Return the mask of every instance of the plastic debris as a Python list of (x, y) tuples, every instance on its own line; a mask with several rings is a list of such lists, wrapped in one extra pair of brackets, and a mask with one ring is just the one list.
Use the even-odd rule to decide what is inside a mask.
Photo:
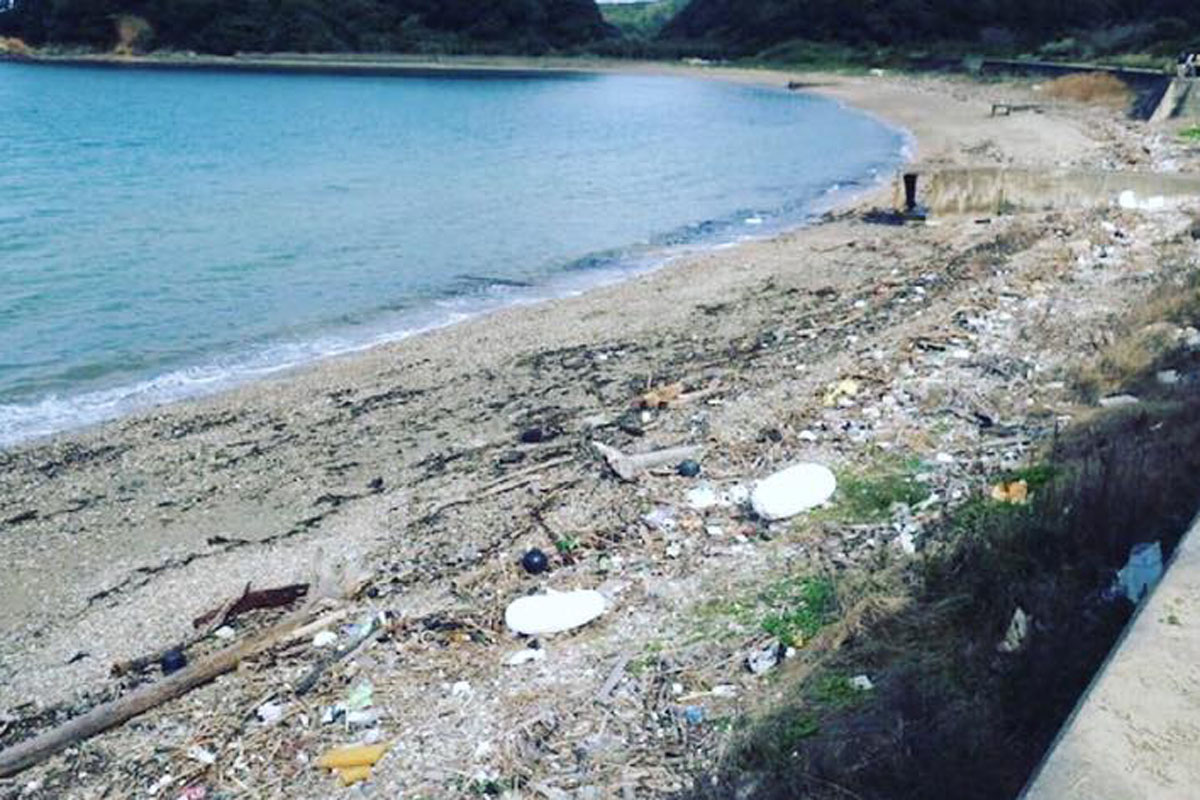
[(183, 651), (179, 649), (172, 649), (165, 652), (160, 659), (160, 665), (164, 675), (169, 675), (182, 669), (187, 665), (187, 658)]
[(518, 438), (520, 442), (526, 444), (536, 444), (548, 441), (554, 439), (557, 435), (554, 431), (550, 431), (540, 427), (533, 427), (523, 431)]
[(532, 575), (540, 574), (546, 571), (549, 567), (549, 560), (546, 554), (541, 550), (537, 548), (533, 548), (526, 552), (521, 560), (521, 565), (526, 572)]
[(312, 641), (312, 646), (319, 648), (324, 648), (332, 646), (337, 643), (337, 634), (331, 631), (321, 631), (315, 635)]
[(696, 460), (688, 459), (679, 463), (676, 470), (679, 475), (683, 477), (692, 478), (699, 476), (701, 472), (701, 466)]
[(335, 748), (322, 755), (316, 762), (316, 767), (330, 769), (361, 766), (372, 766), (380, 760), (390, 747), (387, 742), (373, 745), (354, 745)]
[(1167, 370), (1161, 370), (1156, 373), (1156, 378), (1159, 384), (1164, 385), (1176, 385), (1180, 382), (1180, 378), (1178, 370), (1172, 369)]
[(256, 709), (256, 716), (263, 724), (270, 725), (275, 723), (282, 719), (285, 708), (283, 705), (269, 702), (261, 705)]
[(1023, 480), (1009, 482), (1002, 482), (993, 486), (990, 493), (992, 499), (999, 502), (1017, 505), (1023, 505), (1028, 502), (1029, 490), (1027, 481)]
[(855, 397), (859, 393), (861, 386), (857, 380), (851, 379), (844, 379), (831, 385), (827, 390), (823, 398), (823, 405), (827, 407), (834, 407), (840, 404), (844, 400)]
[(347, 696), (343, 704), (348, 711), (359, 710), (369, 708), (374, 704), (373, 691), (373, 686), (371, 682), (364, 680), (353, 687)]
[(178, 796), (176, 800), (206, 800), (208, 793), (206, 787), (198, 785), (186, 787)]
[(686, 494), (686, 499), (690, 507), (695, 510), (702, 511), (715, 507), (721, 504), (721, 498), (711, 486), (705, 485), (701, 485), (690, 489)]
[(705, 717), (705, 711), (704, 707), (691, 705), (684, 708), (684, 716), (689, 725), (698, 726), (704, 723)]
[(858, 691), (872, 691), (875, 685), (867, 675), (863, 674), (854, 676), (849, 679), (849, 683), (852, 688)]
[(1137, 604), (1151, 591), (1161, 578), (1163, 571), (1162, 555), (1160, 542), (1156, 541), (1151, 543), (1141, 543), (1133, 546), (1127, 565), (1117, 573), (1116, 586), (1131, 602)]
[(1134, 396), (1125, 394), (1115, 395), (1102, 398), (1098, 401), (1100, 406), (1108, 409), (1126, 407), (1138, 404), (1140, 402), (1138, 398)]
[(771, 671), (783, 660), (786, 649), (778, 640), (773, 639), (765, 645), (748, 656), (745, 663), (750, 672), (756, 675), (763, 675)]
[(740, 484), (735, 484), (727, 489), (722, 496), (722, 503), (732, 506), (740, 506), (744, 505), (749, 501), (751, 493), (747, 487)]
[(342, 786), (350, 786), (369, 779), (371, 775), (371, 770), (369, 766), (357, 766), (353, 767), (345, 767), (334, 770), (340, 781)]
[(202, 746), (198, 745), (194, 745), (188, 749), (186, 753), (189, 758), (202, 764), (211, 766), (216, 763), (217, 757), (213, 752)]
[(370, 768), (380, 760), (390, 747), (388, 743), (367, 745), (355, 745), (336, 748), (322, 755), (316, 762), (317, 768), (330, 769), (338, 776), (343, 786), (348, 786), (370, 778)]
[(546, 654), (544, 650), (527, 648), (516, 652), (507, 657), (504, 662), (506, 666), (520, 666), (526, 664), (545, 660)]
[(836, 491), (837, 483), (834, 474), (825, 466), (813, 463), (803, 463), (791, 467), (775, 474), (758, 483), (751, 494), (752, 509), (765, 520), (783, 520), (826, 503)]
[(676, 515), (673, 509), (663, 506), (658, 506), (650, 512), (642, 516), (642, 521), (646, 523), (651, 528), (665, 532), (671, 532), (676, 528), (678, 523)]
[(606, 601), (602, 594), (592, 589), (562, 593), (550, 591), (546, 594), (519, 598), (509, 605), (505, 613), (505, 622), (510, 629), (519, 634), (536, 635), (563, 632), (583, 626), (601, 616), (606, 611)]
[(638, 398), (635, 405), (645, 408), (658, 409), (667, 407), (679, 399), (683, 392), (683, 385), (679, 383), (654, 388), (647, 391)]
[(1028, 636), (1031, 620), (1021, 607), (1017, 607), (1015, 611), (1003, 641), (997, 645), (997, 650), (1004, 653), (1016, 653), (1021, 651), (1024, 647)]
[(379, 711), (375, 709), (351, 711), (346, 713), (344, 718), (347, 725), (351, 727), (372, 727), (379, 723), (381, 715)]
[(222, 626), (214, 631), (214, 635), (221, 640), (229, 640), (235, 637), (236, 633), (232, 627), (228, 626)]

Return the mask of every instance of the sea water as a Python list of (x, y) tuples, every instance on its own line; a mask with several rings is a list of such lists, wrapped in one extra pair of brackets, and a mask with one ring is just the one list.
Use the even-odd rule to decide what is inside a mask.
[(619, 74), (558, 74), (539, 76), (375, 77), (71, 68), (0, 63), (0, 446), (91, 423), (175, 399), (210, 392), (334, 354), (346, 353), (509, 304), (570, 293), (653, 266), (681, 249), (718, 246), (803, 222), (837, 187), (863, 185), (890, 171), (899, 162), (903, 135), (867, 116), (815, 96), (714, 80)]

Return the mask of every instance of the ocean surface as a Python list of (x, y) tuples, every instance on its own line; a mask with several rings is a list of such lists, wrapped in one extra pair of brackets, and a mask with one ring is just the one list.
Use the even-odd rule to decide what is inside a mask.
[(504, 306), (572, 293), (655, 266), (681, 251), (718, 245), (800, 224), (840, 192), (866, 187), (901, 160), (904, 136), (868, 116), (804, 94), (695, 79), (607, 74), (535, 77), (363, 77), (64, 68), (0, 63), (0, 447), (188, 396), (206, 393), (331, 355), (346, 353)]

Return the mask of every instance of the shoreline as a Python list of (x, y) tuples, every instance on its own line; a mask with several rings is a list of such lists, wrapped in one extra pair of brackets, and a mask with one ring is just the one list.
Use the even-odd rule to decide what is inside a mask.
[[(703, 447), (706, 476), (719, 484), (759, 478), (800, 458), (843, 467), (882, 442), (934, 464), (950, 433), (976, 446), (971, 407), (1008, 421), (1036, 397), (1036, 409), (1070, 407), (1048, 376), (1138, 294), (1104, 295), (1094, 269), (1070, 286), (1044, 270), (1057, 257), (1059, 226), (1101, 230), (1097, 215), (1029, 215), (898, 228), (875, 227), (842, 210), (829, 221), (731, 248), (686, 256), (667, 268), (576, 296), (514, 308), (211, 397), (165, 407), (0, 455), (0, 511), (9, 556), (0, 577), (0, 710), (35, 700), (45, 709), (111, 685), (107, 667), (188, 635), (188, 620), (243, 590), (286, 584), (343, 563), (370, 573), (375, 594), (355, 606), (385, 607), (407, 619), (462, 618), (489, 639), (378, 655), (370, 671), (389, 729), (406, 747), (383, 763), (380, 787), (439, 795), (439, 783), (480, 765), (478, 742), (495, 742), (544, 711), (565, 720), (555, 744), (568, 748), (590, 732), (585, 711), (622, 653), (654, 641), (683, 639), (693, 603), (792, 566), (819, 562), (827, 542), (733, 535), (745, 521), (699, 518), (679, 542), (643, 529), (640, 512), (664, 501), (685, 510), (686, 481), (669, 475), (628, 486), (610, 479), (589, 445), (602, 440), (630, 453), (691, 442)], [(1043, 167), (1092, 163), (1136, 140), (1108, 116), (1079, 109), (990, 121), (986, 110), (993, 97), (1023, 96), (1017, 87), (963, 87), (941, 79), (801, 76), (837, 99), (870, 110), (913, 132), (916, 159), (924, 163)], [(509, 598), (544, 588), (602, 588), (615, 606), (604, 622), (575, 636), (551, 640), (547, 666), (518, 671), (500, 666), (514, 643), (497, 618)], [(84, 753), (112, 766), (154, 744), (184, 753), (193, 733), (169, 726), (188, 712), (177, 703), (90, 743)], [(196, 704), (239, 711), (220, 741), (239, 741), (265, 684), (304, 670), (287, 664), (277, 674), (250, 672), (197, 691)], [(985, 366), (1020, 349), (1025, 325), (1055, 326), (1064, 343), (1036, 348), (1041, 384), (1013, 386)], [(718, 392), (708, 401), (628, 423), (630, 397), (673, 381)], [(583, 541), (580, 557), (537, 579), (521, 576), (512, 566), (528, 546), (553, 550), (567, 536)], [(287, 777), (290, 797), (327, 795), (326, 777), (307, 771)], [(821, 397), (849, 376), (865, 387), (848, 409), (830, 408)], [(494, 701), (463, 706), (447, 687), (461, 680)], [(965, 307), (1000, 334), (964, 333), (960, 320)], [(737, 654), (701, 654), (736, 670), (719, 680), (742, 683)], [(281, 742), (281, 728), (255, 727), (251, 735)], [(277, 775), (221, 764), (247, 780)], [(333, 703), (343, 687), (329, 686), (318, 702)], [(524, 482), (508, 493), (489, 493), (514, 478)], [(89, 767), (91, 788), (111, 779)], [(314, 725), (322, 743), (342, 734)], [(957, 360), (960, 349), (977, 351), (977, 360)], [(1034, 444), (1009, 441), (1019, 457)], [(958, 465), (935, 467), (958, 481)], [(62, 758), (35, 773), (53, 776)]]
[[(481, 298), (477, 308), (442, 314), (435, 321), (382, 327), (363, 340), (352, 340), (330, 331), (287, 347), (300, 353), (271, 364), (244, 352), (222, 354), (234, 366), (217, 368), (209, 361), (185, 365), (127, 384), (12, 405), (13, 409), (30, 413), (50, 405), (59, 423), (22, 423), (34, 432), (14, 432), (8, 439), (0, 435), (0, 453), (51, 443), (57, 438), (83, 434), (102, 426), (172, 406), (201, 401), (265, 381), (286, 379), (333, 360), (350, 359), (452, 326), (487, 317), (505, 309), (555, 302), (669, 268), (677, 261), (754, 242), (767, 241), (822, 222), (822, 218), (886, 202), (895, 173), (914, 158), (916, 138), (910, 130), (815, 87), (798, 89), (835, 102), (846, 112), (864, 116), (895, 132), (902, 141), (890, 169), (869, 172), (847, 186), (835, 183), (809, 201), (803, 215), (773, 219), (770, 229), (758, 234), (728, 231), (725, 237), (673, 245), (647, 245), (643, 253), (625, 249), (588, 280), (575, 279), (563, 269), (546, 282), (529, 286), (527, 294), (501, 301)], [(488, 76), (545, 77), (549, 75), (609, 73), (657, 75), (748, 84), (781, 92), (795, 91), (784, 72), (604, 60), (456, 57), (443, 61), (413, 58), (281, 56), (189, 57), (173, 54), (163, 57), (121, 57), (109, 55), (51, 56), (6, 59), (12, 62), (54, 67), (188, 70), (310, 75), (315, 74), (403, 77), (450, 76), (465, 78)], [(177, 387), (189, 383), (187, 389), (159, 390), (162, 385)], [(428, 317), (430, 309), (423, 308), (419, 316)]]

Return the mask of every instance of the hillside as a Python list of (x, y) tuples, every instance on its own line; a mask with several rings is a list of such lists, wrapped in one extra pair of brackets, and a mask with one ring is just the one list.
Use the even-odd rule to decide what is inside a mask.
[(740, 0), (692, 0), (659, 34), (663, 41), (700, 43), (732, 56), (754, 55), (793, 40), (860, 46), (907, 46), (944, 42), (972, 43), (996, 49), (1057, 47), (1063, 55), (1086, 56), (1109, 52), (1136, 50), (1171, 56), (1181, 48), (1197, 45), (1200, 5), (1191, 0), (1059, 0), (1050, 4), (1044, 0), (981, 0), (967, 4), (958, 0), (767, 0), (751, 4)]
[(625, 36), (634, 37), (654, 37), (674, 18), (683, 7), (687, 5), (687, 0), (654, 0), (650, 2), (622, 3), (607, 4), (601, 8), (605, 21), (614, 26)]
[(13, 10), (0, 14), (0, 35), (17, 36), (31, 44), (77, 45), (106, 50), (121, 46), (136, 50), (167, 49), (226, 54), (242, 51), (271, 52), (381, 52), (385, 51), (541, 53), (604, 37), (609, 32), (593, 0), (497, 0), (483, 4), (468, 0), (340, 0), (334, 3), (317, 0), (21, 0)]

